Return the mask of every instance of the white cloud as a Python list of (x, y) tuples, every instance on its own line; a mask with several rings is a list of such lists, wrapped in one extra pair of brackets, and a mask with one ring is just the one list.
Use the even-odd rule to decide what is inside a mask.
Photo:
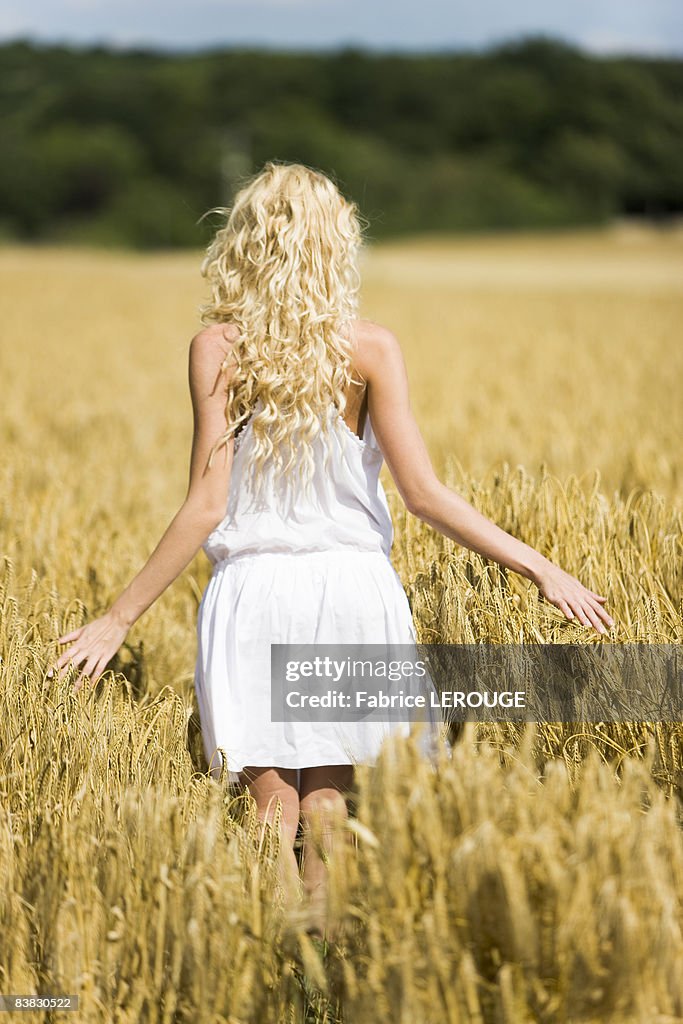
[(30, 17), (27, 19), (22, 10), (16, 10), (0, 9), (0, 38), (6, 38), (16, 36), (30, 31), (32, 26)]
[(654, 36), (645, 37), (639, 34), (636, 39), (631, 35), (603, 29), (589, 32), (582, 36), (581, 40), (582, 44), (588, 51), (598, 54), (614, 54), (635, 52), (653, 55), (660, 53), (666, 53), (669, 48), (667, 39)]

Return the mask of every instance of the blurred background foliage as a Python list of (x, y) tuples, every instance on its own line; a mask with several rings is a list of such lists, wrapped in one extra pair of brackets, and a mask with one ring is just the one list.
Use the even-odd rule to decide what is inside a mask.
[(301, 161), (331, 174), (370, 222), (370, 239), (420, 232), (462, 232), (597, 224), (622, 215), (666, 219), (683, 210), (683, 60), (647, 57), (595, 57), (555, 39), (537, 35), (484, 51), (411, 56), (346, 49), (319, 54), (227, 49), (175, 55), (143, 50), (76, 49), (17, 40), (0, 47), (0, 238), (155, 248), (205, 245), (212, 233), (212, 219), (198, 220), (212, 206), (229, 203), (241, 180), (271, 158)]

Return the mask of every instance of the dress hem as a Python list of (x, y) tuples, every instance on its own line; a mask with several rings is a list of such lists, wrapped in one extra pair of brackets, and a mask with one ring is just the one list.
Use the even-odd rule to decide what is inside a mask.
[[(376, 759), (350, 760), (332, 760), (329, 756), (313, 763), (308, 762), (304, 764), (289, 764), (275, 763), (273, 758), (262, 764), (257, 763), (253, 761), (248, 761), (240, 767), (233, 767), (226, 763), (226, 770), (234, 774), (238, 774), (244, 771), (245, 767), (264, 768), (278, 768), (288, 770), (302, 770), (308, 768), (312, 768), (332, 766), (351, 766), (355, 767), (364, 764), (373, 766)], [(222, 765), (218, 764), (211, 768), (210, 771), (218, 771)]]

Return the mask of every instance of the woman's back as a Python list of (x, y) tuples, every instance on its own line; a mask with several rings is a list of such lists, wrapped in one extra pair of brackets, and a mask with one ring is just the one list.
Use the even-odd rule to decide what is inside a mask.
[(235, 440), (229, 495), (225, 518), (209, 536), (202, 548), (213, 563), (249, 554), (272, 552), (310, 552), (344, 549), (390, 554), (393, 535), (392, 523), (385, 493), (379, 478), (383, 459), (375, 437), (369, 415), (365, 415), (362, 438), (352, 430), (333, 406), (328, 411), (328, 431), (322, 430), (312, 445), (314, 468), (309, 488), (304, 490), (294, 474), (280, 474), (268, 462), (258, 473), (260, 488), (256, 494), (254, 484), (257, 476), (250, 462), (253, 439), (251, 418)]

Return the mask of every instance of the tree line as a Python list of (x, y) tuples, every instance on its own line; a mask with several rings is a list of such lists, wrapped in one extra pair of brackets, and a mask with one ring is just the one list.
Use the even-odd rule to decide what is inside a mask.
[(0, 238), (111, 244), (145, 248), (205, 245), (216, 219), (199, 220), (210, 207), (228, 204), (240, 182), (269, 159), (297, 160), (325, 171), (358, 203), (372, 239), (416, 232), (547, 228), (604, 222), (622, 214), (665, 219), (683, 210), (683, 61), (663, 58), (592, 56), (561, 41), (541, 36), (513, 41), (485, 51), (411, 55), (370, 53), (353, 47), (323, 54), (226, 49), (180, 54), (141, 49), (120, 52), (101, 47), (78, 49), (15, 40), (0, 47)]

